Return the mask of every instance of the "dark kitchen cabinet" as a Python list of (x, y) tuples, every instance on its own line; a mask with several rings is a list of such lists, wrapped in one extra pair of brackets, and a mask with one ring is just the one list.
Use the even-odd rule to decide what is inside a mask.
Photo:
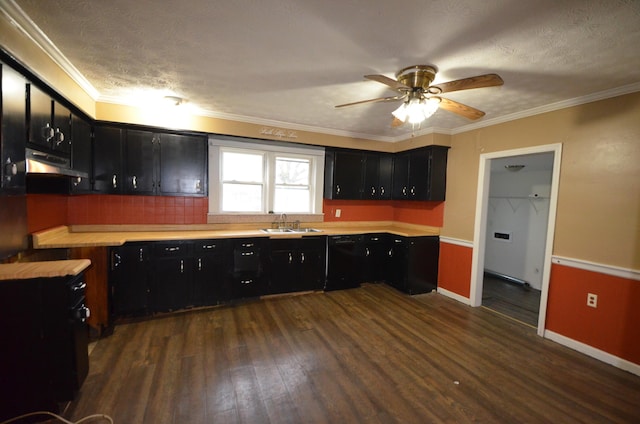
[(69, 109), (63, 105), (55, 101), (46, 93), (41, 90), (33, 84), (27, 84), (27, 100), (29, 126), (28, 137), (28, 144), (37, 150), (41, 150), (58, 153), (64, 157), (69, 157), (71, 149), (71, 113)]
[(389, 260), (389, 271), (386, 277), (386, 283), (410, 295), (429, 292), (437, 288), (439, 249), (439, 240), (438, 236), (408, 237), (392, 236), (388, 252)]
[(124, 182), (124, 192), (128, 194), (139, 194), (150, 195), (154, 194), (157, 180), (155, 165), (156, 148), (159, 143), (159, 136), (150, 131), (126, 130), (126, 139), (123, 150), (124, 154), (125, 175)]
[(123, 178), (122, 157), (123, 135), (124, 130), (118, 127), (112, 126), (99, 125), (94, 127), (93, 160), (93, 190), (100, 193), (111, 194), (120, 194), (123, 190)]
[(393, 155), (384, 153), (369, 152), (364, 154), (365, 162), (364, 175), (363, 192), (362, 199), (385, 200), (391, 199), (392, 195)]
[(354, 200), (362, 198), (363, 188), (363, 180), (365, 161), (364, 156), (364, 152), (344, 149), (327, 149), (325, 153), (324, 198), (331, 199), (337, 199)]
[(231, 300), (231, 295), (229, 285), (229, 277), (231, 269), (232, 257), (226, 240), (214, 239), (216, 240), (196, 240), (193, 242), (194, 246), (193, 275), (193, 300), (192, 302), (194, 306), (207, 306), (214, 305)]
[(112, 314), (116, 317), (143, 315), (148, 314), (149, 298), (149, 278), (150, 250), (147, 243), (127, 243), (121, 246), (110, 249), (110, 269), (109, 282), (111, 299), (110, 300)]
[(206, 195), (207, 191), (207, 137), (172, 134), (162, 134), (160, 138), (159, 151), (159, 166), (160, 180), (158, 194), (167, 195)]
[(89, 122), (75, 115), (71, 116), (71, 143), (72, 141), (71, 163), (72, 169), (86, 173), (90, 177), (71, 180), (71, 189), (73, 193), (86, 193), (91, 191), (91, 176), (93, 175), (92, 158), (92, 128)]
[(268, 239), (260, 238), (249, 238), (245, 239), (235, 239), (231, 240), (233, 256), (233, 267), (231, 275), (231, 288), (232, 298), (237, 299), (247, 298), (260, 296), (268, 293), (268, 275), (267, 271)]
[(158, 242), (153, 244), (153, 260), (150, 275), (150, 312), (166, 312), (185, 308), (193, 305), (193, 279), (192, 274), (193, 266), (192, 243), (188, 241), (178, 241), (174, 242)]
[(361, 281), (366, 282), (380, 282), (385, 280), (385, 274), (389, 268), (388, 263), (389, 238), (387, 234), (365, 234), (361, 236), (360, 243), (360, 254), (362, 258), (363, 265), (361, 269)]
[(60, 414), (60, 403), (73, 400), (88, 374), (89, 364), (88, 349), (87, 310), (84, 303), (85, 282), (81, 273), (77, 276), (2, 281), (0, 285), (0, 331), (3, 347), (0, 351), (0, 375), (2, 379), (2, 400), (0, 404), (0, 420), (6, 420), (26, 413), (43, 410)]
[(26, 107), (25, 96), (26, 80), (18, 72), (0, 62), (1, 94), (1, 117), (0, 148), (1, 170), (0, 193), (7, 194), (23, 194), (25, 190), (25, 167), (26, 121)]
[(283, 293), (300, 291), (319, 290), (324, 289), (325, 277), (326, 237), (306, 237), (299, 239), (271, 239), (269, 257), (271, 262), (269, 293)]
[(402, 200), (443, 201), (445, 197), (446, 185), (446, 167), (448, 147), (440, 146), (430, 146), (394, 154), (393, 162), (393, 199)]

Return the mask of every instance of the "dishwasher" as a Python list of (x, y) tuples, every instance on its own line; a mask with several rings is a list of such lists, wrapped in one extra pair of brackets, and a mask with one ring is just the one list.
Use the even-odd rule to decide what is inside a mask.
[(327, 273), (327, 277), (325, 285), (325, 291), (353, 288), (359, 287), (361, 282), (361, 275), (362, 255), (360, 255), (360, 247), (361, 237), (357, 235), (337, 235), (328, 237)]

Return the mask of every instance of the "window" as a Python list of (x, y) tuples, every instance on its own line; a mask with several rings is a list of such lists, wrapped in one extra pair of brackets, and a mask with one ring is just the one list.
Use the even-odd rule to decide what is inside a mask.
[(239, 141), (220, 138), (211, 138), (209, 142), (209, 173), (210, 179), (209, 214), (251, 214), (282, 213), (321, 214), (322, 202), (324, 160), (324, 149), (313, 147), (293, 147), (282, 143)]

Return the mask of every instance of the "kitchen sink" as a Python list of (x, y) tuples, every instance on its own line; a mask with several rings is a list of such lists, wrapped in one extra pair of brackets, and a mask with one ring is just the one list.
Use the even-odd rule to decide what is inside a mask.
[(261, 231), (268, 233), (309, 233), (320, 232), (322, 231), (317, 229), (311, 228), (267, 228), (265, 229), (261, 229)]

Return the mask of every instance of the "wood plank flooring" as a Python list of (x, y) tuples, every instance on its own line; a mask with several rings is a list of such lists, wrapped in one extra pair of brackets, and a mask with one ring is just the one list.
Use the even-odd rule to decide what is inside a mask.
[(483, 283), (482, 306), (486, 307), (537, 328), (541, 291), (530, 287), (523, 286), (505, 281), (501, 279), (484, 275)]
[(627, 423), (640, 422), (640, 378), (538, 337), (533, 329), (481, 308), (471, 308), (435, 293), (410, 297), (382, 284), (372, 284), (356, 289), (265, 299), (232, 306), (176, 314), (151, 320), (117, 326), (112, 336), (98, 341), (90, 357), (90, 373), (76, 401), (68, 408), (67, 417), (76, 420), (93, 413), (104, 413), (113, 417), (116, 424), (287, 423), (458, 423), (608, 422)]

